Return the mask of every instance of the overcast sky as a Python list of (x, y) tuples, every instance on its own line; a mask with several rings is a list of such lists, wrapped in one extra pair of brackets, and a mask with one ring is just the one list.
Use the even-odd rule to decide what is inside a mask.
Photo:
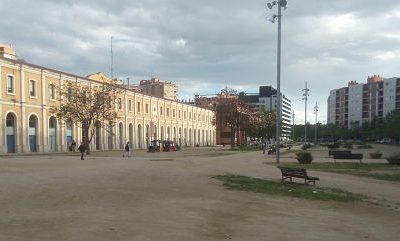
[[(114, 76), (124, 79), (129, 78), (136, 83), (153, 75), (161, 79), (177, 83), (181, 98), (193, 98), (193, 94), (215, 94), (226, 86), (249, 93), (258, 92), (259, 85), (271, 85), (276, 88), (276, 61), (277, 25), (267, 21), (278, 9), (269, 10), (266, 6), (267, 1), (255, 0), (136, 0), (88, 0), (84, 1), (72, 0), (1, 0), (0, 42), (15, 45), (18, 56), (28, 62), (83, 76), (96, 72), (110, 73), (110, 39), (113, 35)], [(400, 76), (400, 2), (396, 0), (288, 0), (288, 9), (282, 13), (282, 60), (281, 91), (292, 100), (296, 123), (304, 122), (304, 102), (300, 99), (306, 80), (310, 90), (308, 120), (314, 123), (313, 107), (317, 101), (320, 107), (319, 118), (322, 122), (326, 121), (326, 102), (330, 90), (346, 86), (349, 80), (366, 81), (367, 77), (376, 74), (387, 78)]]

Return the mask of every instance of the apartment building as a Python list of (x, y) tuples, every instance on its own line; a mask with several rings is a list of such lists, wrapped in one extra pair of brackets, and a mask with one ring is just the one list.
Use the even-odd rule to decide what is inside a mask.
[(172, 100), (177, 100), (177, 87), (175, 83), (164, 81), (160, 81), (160, 80), (156, 78), (152, 78), (149, 80), (144, 80), (140, 81), (139, 87), (144, 94), (150, 95), (156, 97)]
[(384, 78), (378, 75), (375, 75), (367, 78), (367, 83), (363, 84), (360, 84), (355, 81), (350, 81), (347, 87), (331, 90), (328, 99), (328, 119), (328, 123), (339, 125), (349, 128), (353, 128), (360, 125), (365, 122), (370, 122), (375, 119), (383, 119), (389, 112), (396, 110), (400, 110), (400, 78)]
[[(254, 109), (257, 110), (276, 111), (278, 98), (277, 97), (277, 90), (270, 86), (259, 86), (259, 93), (254, 93), (246, 94), (244, 98), (248, 105)], [(281, 125), (282, 131), (282, 135), (281, 133), (283, 139), (288, 139), (291, 137), (292, 129), (292, 117), (291, 100), (284, 95), (282, 95), (281, 102), (281, 107), (282, 121)]]
[[(67, 151), (72, 139), (79, 143), (82, 139), (82, 129), (77, 123), (66, 123), (56, 118), (50, 111), (50, 107), (59, 105), (61, 101), (58, 97), (57, 88), (67, 81), (74, 81), (84, 83), (93, 86), (100, 86), (103, 81), (111, 81), (105, 74), (98, 73), (83, 77), (21, 61), (16, 58), (15, 50), (10, 46), (0, 45), (0, 153), (54, 152)], [(215, 116), (213, 111), (169, 99), (156, 97), (143, 93), (135, 92), (121, 85), (124, 91), (119, 96), (121, 105), (117, 107), (118, 116), (113, 125), (109, 125), (104, 128), (97, 128), (91, 146), (91, 150), (100, 150), (123, 149), (124, 144), (129, 140), (133, 148), (145, 150), (153, 139), (166, 140), (172, 140), (182, 145), (192, 146), (197, 145), (215, 145), (216, 130), (213, 120)]]

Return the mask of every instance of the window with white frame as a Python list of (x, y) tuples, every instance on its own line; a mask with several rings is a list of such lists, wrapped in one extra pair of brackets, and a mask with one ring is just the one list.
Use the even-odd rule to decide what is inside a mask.
[(141, 112), (141, 108), (139, 107), (141, 107), (141, 103), (139, 102), (137, 102), (137, 113), (140, 113)]
[(145, 111), (147, 115), (149, 112), (149, 104), (146, 103), (145, 106)]
[(34, 80), (30, 80), (29, 83), (29, 89), (30, 97), (36, 97), (36, 81)]
[(7, 76), (7, 93), (14, 94), (14, 90), (15, 86), (14, 87), (15, 83), (14, 80), (14, 76), (8, 75)]
[(132, 100), (129, 100), (128, 103), (128, 110), (131, 111), (132, 111)]
[(55, 99), (55, 85), (54, 84), (50, 84), (49, 87), (49, 91), (50, 99), (53, 100)]

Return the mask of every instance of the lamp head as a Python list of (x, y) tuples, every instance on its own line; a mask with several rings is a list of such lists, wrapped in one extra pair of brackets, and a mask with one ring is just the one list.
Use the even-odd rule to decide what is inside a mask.
[(270, 9), (274, 8), (272, 7), (277, 4), (277, 1), (272, 1), (271, 3), (267, 3), (268, 8)]
[(274, 14), (271, 18), (268, 19), (270, 22), (275, 23), (275, 21), (278, 16)]
[(279, 2), (280, 6), (285, 8), (286, 10), (287, 6), (287, 0), (280, 0)]

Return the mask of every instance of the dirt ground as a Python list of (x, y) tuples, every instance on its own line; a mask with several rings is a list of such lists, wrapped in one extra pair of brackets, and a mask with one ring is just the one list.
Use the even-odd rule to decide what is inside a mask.
[[(310, 172), (322, 179), (317, 185), (336, 187), (354, 192), (368, 195), (371, 199), (365, 202), (347, 203), (313, 201), (294, 198), (228, 190), (223, 187), (219, 181), (211, 178), (213, 175), (231, 173), (278, 180), (280, 176), (279, 169), (264, 162), (274, 162), (274, 156), (265, 156), (258, 152), (239, 153), (217, 148), (196, 148), (173, 153), (155, 153), (135, 152), (133, 158), (122, 158), (122, 152), (99, 152), (81, 161), (77, 155), (65, 154), (0, 157), (0, 241), (10, 241), (19, 240), (42, 241), (53, 240), (64, 241), (109, 241), (113, 240), (140, 241), (194, 241), (235, 240), (239, 241), (288, 240), (325, 240), (329, 241), (348, 240), (396, 240), (400, 235), (400, 183), (376, 180), (359, 177), (320, 172)], [(290, 154), (282, 156), (282, 161), (293, 161)], [(321, 161), (326, 161), (323, 154), (321, 149)]]

